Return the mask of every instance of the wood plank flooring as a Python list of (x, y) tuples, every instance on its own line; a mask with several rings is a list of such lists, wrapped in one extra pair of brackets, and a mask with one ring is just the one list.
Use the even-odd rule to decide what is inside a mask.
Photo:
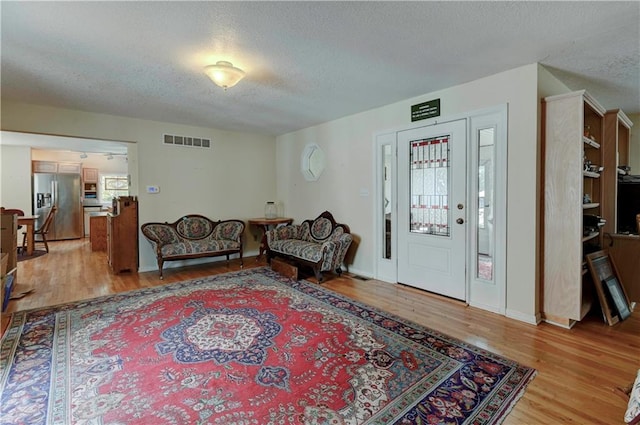
[[(632, 383), (640, 364), (640, 307), (628, 319), (612, 327), (605, 325), (600, 314), (592, 314), (569, 331), (547, 324), (532, 326), (401, 285), (347, 277), (326, 280), (323, 286), (357, 300), (398, 315), (537, 369), (538, 374), (505, 421), (504, 425), (591, 424), (622, 424), (627, 402), (615, 389)], [(34, 292), (19, 300), (12, 301), (2, 317), (2, 330), (7, 327), (10, 312), (47, 306), (141, 288), (166, 284), (240, 269), (238, 261), (212, 263), (165, 271), (165, 280), (159, 280), (157, 272), (111, 275), (108, 270), (105, 253), (91, 252), (88, 240), (51, 242), (49, 254), (18, 263), (18, 283), (35, 286)], [(245, 268), (265, 265), (252, 257), (245, 259)]]

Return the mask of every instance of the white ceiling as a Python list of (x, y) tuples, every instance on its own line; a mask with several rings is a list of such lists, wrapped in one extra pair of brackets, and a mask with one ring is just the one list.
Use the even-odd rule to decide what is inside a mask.
[[(586, 89), (607, 108), (622, 108), (627, 114), (640, 112), (640, 2), (177, 2), (1, 2), (1, 97), (7, 100), (206, 127), (277, 135), (452, 86), (539, 61), (572, 89)], [(224, 59), (245, 70), (248, 77), (226, 92), (211, 83), (202, 71), (205, 66)]]

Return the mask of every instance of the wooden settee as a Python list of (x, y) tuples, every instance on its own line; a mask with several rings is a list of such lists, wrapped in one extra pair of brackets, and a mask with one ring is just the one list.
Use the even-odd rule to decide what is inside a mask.
[(342, 264), (353, 238), (347, 225), (337, 223), (330, 212), (326, 211), (314, 219), (308, 219), (297, 225), (289, 225), (276, 228), (265, 233), (267, 248), (267, 261), (278, 256), (309, 266), (313, 269), (315, 276), (320, 283), (323, 279), (323, 271), (335, 271), (339, 276), (342, 272)]
[(140, 227), (143, 234), (153, 247), (156, 254), (160, 277), (163, 278), (163, 262), (170, 261), (207, 257), (226, 256), (228, 262), (231, 254), (238, 254), (242, 265), (243, 248), (242, 241), (242, 236), (245, 226), (244, 221), (236, 220), (213, 221), (203, 215), (191, 214), (182, 217), (173, 223), (145, 223)]

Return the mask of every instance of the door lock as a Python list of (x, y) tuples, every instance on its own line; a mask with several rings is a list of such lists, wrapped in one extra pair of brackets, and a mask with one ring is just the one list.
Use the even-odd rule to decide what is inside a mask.
[(458, 205), (457, 203), (457, 207), (460, 211), (461, 210), (464, 208), (463, 204), (459, 203)]
[(464, 222), (465, 221), (461, 218), (459, 218), (455, 221), (459, 224), (463, 224)]

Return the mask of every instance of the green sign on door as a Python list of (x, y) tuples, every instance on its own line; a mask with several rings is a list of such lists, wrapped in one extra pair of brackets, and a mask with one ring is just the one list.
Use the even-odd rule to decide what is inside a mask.
[(440, 116), (440, 99), (436, 99), (411, 106), (411, 120), (412, 122), (434, 117)]

